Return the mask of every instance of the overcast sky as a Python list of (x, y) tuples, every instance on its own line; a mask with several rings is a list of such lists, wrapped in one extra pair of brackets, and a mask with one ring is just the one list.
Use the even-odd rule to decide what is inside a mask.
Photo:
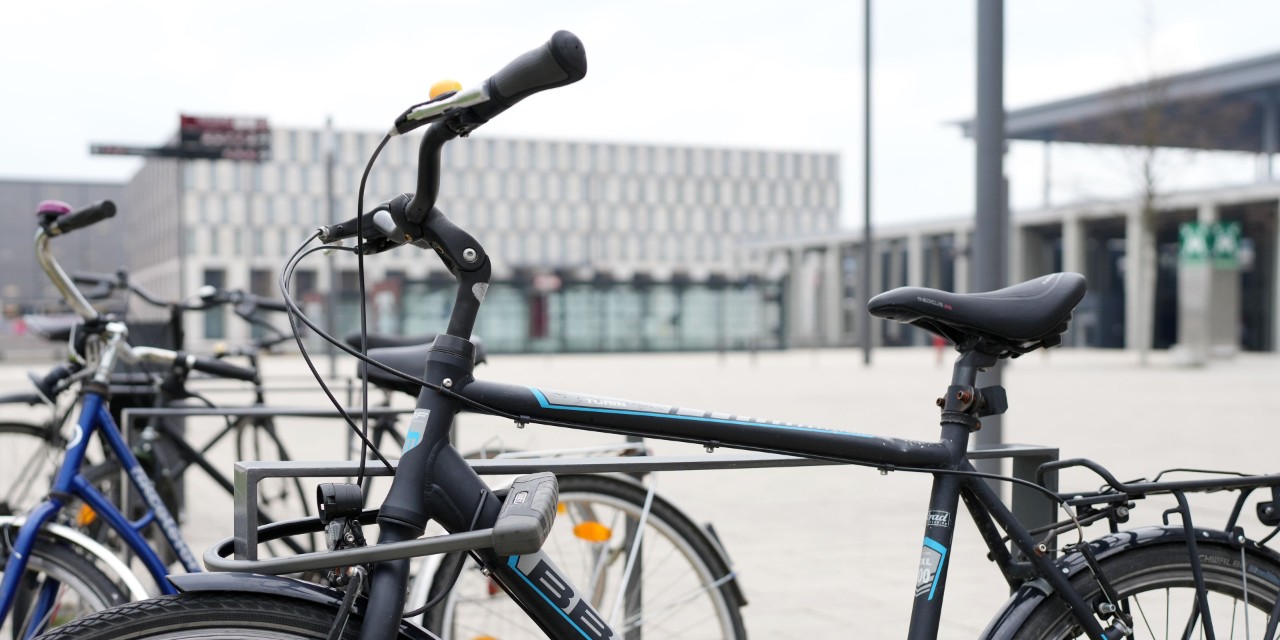
[[(0, 12), (0, 178), (125, 180), (140, 165), (138, 159), (89, 156), (90, 142), (158, 145), (175, 131), (179, 113), (266, 116), (274, 125), (319, 127), (331, 116), (337, 129), (384, 129), (403, 108), (422, 99), (433, 81), (450, 77), (472, 86), (561, 28), (579, 34), (588, 52), (589, 72), (581, 83), (530, 98), (475, 134), (565, 139), (837, 151), (842, 154), (844, 218), (850, 226), (862, 216), (862, 3), (854, 0), (604, 2), (579, 0), (453, 2), (349, 1), (102, 2), (49, 0), (42, 2), (6, 2)], [(1181, 71), (1279, 51), (1280, 2), (1273, 0), (1011, 0), (1006, 3), (1006, 106), (1011, 109), (1140, 80), (1155, 72)], [(972, 0), (879, 0), (873, 14), (874, 219), (882, 223), (972, 215), (974, 148), (953, 123), (974, 113), (976, 3)], [(1133, 188), (1124, 159), (1093, 149), (1055, 149), (1052, 188), (1054, 201), (1120, 195)], [(1246, 157), (1203, 157), (1180, 159), (1170, 173), (1171, 188), (1254, 180), (1254, 159)], [(1041, 203), (1043, 152), (1038, 143), (1013, 143), (1007, 159), (1015, 207), (1035, 207)]]

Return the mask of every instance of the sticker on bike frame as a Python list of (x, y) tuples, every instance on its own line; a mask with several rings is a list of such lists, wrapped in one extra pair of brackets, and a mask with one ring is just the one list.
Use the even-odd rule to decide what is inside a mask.
[(127, 471), (141, 494), (144, 501), (152, 512), (179, 559), (188, 571), (199, 571), (201, 566), (183, 540), (180, 527), (161, 499), (152, 481), (140, 465), (135, 465)]
[(951, 513), (944, 511), (929, 511), (927, 517), (926, 526), (930, 526), (948, 528), (951, 526)]
[(918, 572), (916, 598), (928, 592), (928, 600), (933, 600), (947, 554), (947, 548), (931, 538), (925, 537)]
[(402, 455), (418, 445), (421, 441), (430, 415), (430, 410), (422, 409), (415, 409), (413, 413), (407, 433), (402, 451)]
[(83, 438), (84, 432), (83, 428), (76, 422), (71, 423), (72, 435), (65, 448), (68, 451), (72, 450), (80, 444)]
[(874, 437), (867, 434), (755, 418), (644, 402), (550, 390), (545, 390), (529, 387), (542, 408), (599, 413), (644, 416), (673, 419), (756, 426), (803, 431), (810, 431), (866, 438)]
[(508, 565), (549, 604), (555, 607), (562, 617), (587, 640), (606, 640), (614, 637), (613, 632), (586, 600), (578, 595), (568, 581), (560, 575), (559, 571), (545, 554), (539, 552), (523, 556), (513, 556), (508, 559)]

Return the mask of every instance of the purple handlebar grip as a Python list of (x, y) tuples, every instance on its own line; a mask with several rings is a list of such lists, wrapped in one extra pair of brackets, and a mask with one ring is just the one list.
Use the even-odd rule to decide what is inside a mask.
[(37, 210), (37, 214), (48, 214), (63, 215), (71, 212), (73, 208), (68, 204), (58, 200), (44, 200), (39, 203)]

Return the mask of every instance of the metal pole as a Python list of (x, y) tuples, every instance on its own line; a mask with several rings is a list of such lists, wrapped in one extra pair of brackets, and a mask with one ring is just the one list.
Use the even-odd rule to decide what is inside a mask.
[[(983, 292), (1004, 287), (1006, 278), (1009, 216), (1005, 194), (1005, 16), (1004, 0), (978, 0), (978, 107), (974, 122), (974, 145), (977, 149), (977, 205), (975, 209), (973, 255), (973, 292)], [(974, 445), (999, 445), (1004, 439), (1000, 417), (992, 416), (982, 420), (982, 428), (974, 437)], [(1001, 384), (1001, 366), (995, 366), (978, 379), (982, 385)], [(1000, 461), (984, 461), (977, 466), (979, 471), (1000, 472)]]
[(184, 195), (185, 191), (185, 168), (186, 164), (183, 159), (179, 158), (175, 160), (176, 174), (176, 192), (177, 236), (176, 241), (178, 268), (178, 285), (176, 291), (178, 300), (185, 300), (186, 296), (187, 262), (187, 251), (195, 248), (186, 246), (185, 239), (187, 225), (185, 219)]
[(873, 242), (871, 226), (871, 193), (872, 189), (871, 176), (871, 55), (872, 48), (871, 33), (871, 0), (864, 0), (864, 117), (863, 121), (864, 137), (863, 153), (864, 177), (863, 205), (864, 209), (862, 258), (859, 270), (860, 280), (859, 288), (863, 303), (859, 326), (859, 340), (862, 346), (864, 358), (864, 365), (870, 365), (872, 357), (871, 332), (871, 318), (868, 312), (872, 284)]
[[(1003, 100), (1003, 0), (977, 0), (977, 100), (974, 135), (976, 150), (976, 203), (973, 254), (973, 291), (981, 292), (994, 290), (1005, 286), (1008, 244), (1007, 239), (1008, 216), (1003, 167), (1005, 122)], [(983, 419), (983, 428), (975, 434), (974, 445), (989, 446), (1002, 442), (1002, 426), (997, 415)], [(1001, 384), (1001, 366), (995, 366), (979, 378), (981, 386)], [(983, 461), (977, 466), (980, 471), (999, 472), (999, 461)]]
[(1051, 208), (1051, 143), (1048, 139), (1043, 142), (1043, 168), (1042, 187), (1043, 191), (1042, 196), (1042, 208), (1047, 209)]
[[(327, 222), (332, 223), (337, 221), (334, 188), (335, 156), (336, 143), (331, 116), (326, 121), (325, 185), (327, 214)], [(335, 260), (326, 260), (329, 273), (329, 291), (325, 298), (325, 309), (326, 323), (330, 331), (336, 330), (336, 276), (337, 272), (334, 265)], [(329, 379), (336, 379), (337, 373), (337, 350), (335, 345), (326, 341), (326, 349), (329, 361)]]

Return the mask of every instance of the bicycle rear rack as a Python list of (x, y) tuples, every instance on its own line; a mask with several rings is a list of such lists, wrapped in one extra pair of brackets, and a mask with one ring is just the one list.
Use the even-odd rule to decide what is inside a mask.
[[(638, 474), (658, 472), (796, 467), (840, 464), (835, 462), (764, 453), (715, 454), (714, 455), (562, 458), (524, 458), (471, 460), (471, 465), (480, 475), (522, 475), (544, 471), (559, 474), (582, 474), (603, 473)], [(358, 461), (242, 461), (235, 464), (234, 553), (236, 559), (256, 561), (260, 533), (256, 509), (249, 507), (258, 503), (258, 483), (267, 478), (338, 478), (355, 476), (359, 466)], [(970, 452), (970, 459), (1013, 458), (1015, 477), (1030, 480), (1039, 464), (1058, 459), (1058, 449), (1025, 445), (1003, 445)], [(1032, 489), (1015, 486), (1013, 493), (1013, 511), (1021, 520), (1035, 527), (1053, 522), (1054, 506), (1044, 495)], [(380, 465), (368, 465), (364, 472), (369, 476), (388, 476), (392, 473)], [(1056, 491), (1056, 479), (1051, 479), (1049, 488)]]
[[(523, 475), (544, 471), (560, 474), (612, 473), (637, 475), (656, 472), (797, 467), (841, 464), (837, 462), (766, 453), (671, 456), (500, 458), (471, 461), (472, 466), (480, 475)], [(234, 537), (218, 544), (205, 555), (207, 565), (211, 553), (215, 559), (209, 568), (228, 566), (214, 551), (229, 543), (237, 561), (278, 563), (288, 559), (259, 560), (257, 552), (260, 535), (259, 510), (249, 507), (258, 503), (260, 481), (269, 478), (349, 478), (360, 472), (358, 461), (244, 461), (236, 463), (234, 471)], [(123, 426), (151, 417), (296, 417), (340, 419), (340, 415), (333, 409), (258, 407), (194, 407), (142, 408), (126, 410), (122, 416)], [(1012, 477), (1034, 483), (1040, 465), (1059, 460), (1059, 450), (1055, 447), (1015, 444), (1001, 444), (972, 449), (967, 456), (971, 459), (1012, 459)], [(1031, 530), (1055, 522), (1056, 505), (1037, 489), (1014, 483), (1011, 490), (1011, 507), (1015, 516)], [(460, 550), (444, 546), (476, 544), (475, 540), (459, 539), (446, 543), (436, 543), (429, 539), (401, 543), (391, 554), (413, 549), (413, 553), (393, 557), (411, 556)], [(393, 472), (380, 465), (367, 465), (364, 471), (367, 476), (390, 476)], [(370, 415), (408, 413), (407, 409), (371, 408)], [(1041, 486), (1057, 492), (1057, 474), (1048, 474)], [(270, 574), (269, 565), (251, 564), (253, 571)], [(492, 538), (487, 538), (480, 547), (492, 546)], [(360, 410), (352, 408), (349, 413), (356, 416)], [(236, 571), (251, 565), (237, 566)]]

